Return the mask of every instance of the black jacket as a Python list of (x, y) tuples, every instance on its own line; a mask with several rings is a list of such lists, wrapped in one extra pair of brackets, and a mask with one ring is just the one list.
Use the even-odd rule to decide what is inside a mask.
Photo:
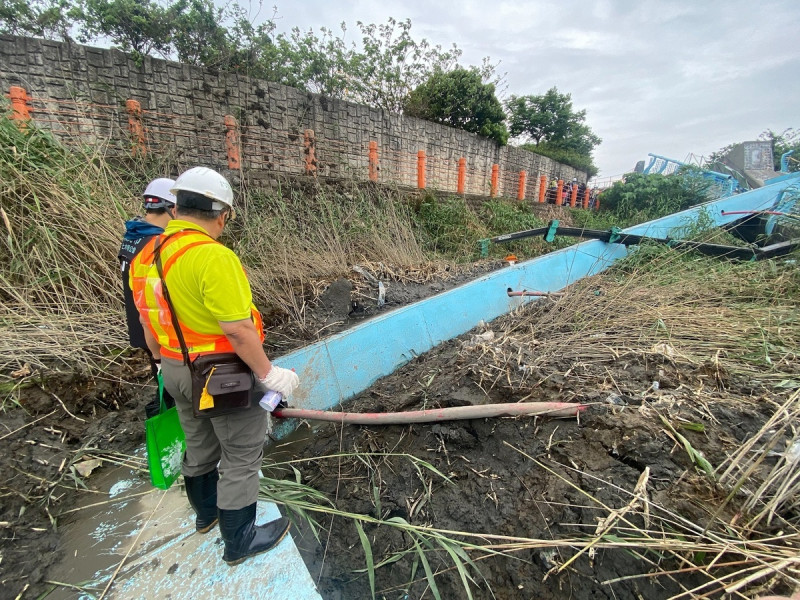
[(133, 347), (147, 349), (143, 328), (139, 319), (139, 313), (134, 304), (132, 291), (129, 284), (129, 272), (131, 262), (152, 237), (163, 232), (163, 228), (147, 223), (141, 216), (126, 222), (126, 232), (123, 238), (118, 255), (123, 281), (123, 293), (130, 345)]

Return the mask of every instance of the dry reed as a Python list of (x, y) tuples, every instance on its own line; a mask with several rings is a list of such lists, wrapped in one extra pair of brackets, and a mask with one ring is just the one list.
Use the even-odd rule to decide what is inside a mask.
[[(47, 134), (31, 126), (24, 132), (0, 115), (0, 227), (5, 233), (0, 239), (0, 375), (12, 389), (11, 372), (42, 373), (51, 369), (76, 370), (101, 376), (127, 346), (117, 254), (126, 219), (140, 211), (139, 194), (150, 177), (173, 175), (179, 170), (169, 157), (157, 160), (107, 158), (102, 147), (67, 149)], [(239, 253), (251, 279), (255, 301), (272, 323), (289, 323), (298, 340), (316, 333), (307, 323), (307, 308), (329, 281), (351, 274), (352, 264), (376, 264), (398, 279), (418, 277), (435, 270), (416, 238), (409, 208), (399, 200), (401, 192), (344, 182), (335, 187), (315, 184), (264, 190), (245, 180), (236, 201), (242, 217), (233, 222), (223, 241)]]
[(547, 298), (520, 308), (512, 315), (493, 324), (494, 340), (474, 350), (481, 355), (472, 365), (482, 375), (482, 385), (499, 385), (530, 393), (549, 374), (570, 372), (575, 377), (607, 378), (607, 366), (638, 362), (707, 369), (715, 373), (723, 388), (728, 377), (745, 377), (755, 384), (791, 384), (800, 373), (797, 351), (800, 340), (798, 322), (800, 295), (800, 274), (791, 261), (735, 263), (657, 247), (644, 247), (612, 272), (578, 281), (563, 296)]

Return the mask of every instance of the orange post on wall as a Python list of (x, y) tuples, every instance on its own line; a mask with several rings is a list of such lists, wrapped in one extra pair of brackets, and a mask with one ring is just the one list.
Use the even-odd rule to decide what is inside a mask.
[(377, 141), (370, 141), (369, 144), (368, 165), (369, 179), (374, 182), (378, 182), (378, 173), (379, 169), (378, 156), (378, 145)]
[(556, 197), (555, 204), (558, 206), (562, 206), (563, 202), (563, 191), (564, 181), (559, 179), (557, 183)]
[(126, 109), (128, 113), (128, 127), (131, 140), (132, 154), (144, 156), (146, 153), (144, 129), (142, 122), (142, 111), (140, 103), (135, 100), (130, 99), (126, 101)]
[(595, 211), (599, 211), (600, 207), (600, 198), (599, 194), (598, 194), (595, 200), (594, 209)]
[(315, 150), (316, 144), (314, 131), (311, 129), (306, 129), (304, 132), (304, 144), (305, 166), (305, 174), (316, 176), (317, 170), (317, 163), (315, 155)]
[(571, 207), (575, 207), (578, 193), (578, 186), (575, 182), (572, 186), (572, 189), (570, 201), (570, 205)]
[(18, 86), (10, 86), (8, 96), (11, 102), (12, 113), (10, 118), (15, 121), (19, 121), (18, 126), (20, 129), (24, 129), (31, 118), (31, 109), (28, 103), (30, 99), (27, 94), (26, 89)]
[(426, 161), (426, 155), (424, 150), (419, 150), (417, 157), (417, 187), (420, 189), (425, 189), (426, 185), (425, 175)]
[(466, 158), (460, 157), (458, 165), (457, 190), (457, 194), (465, 194), (466, 172)]
[(490, 195), (492, 198), (496, 197), (498, 193), (499, 171), (499, 164), (493, 164), (491, 174), (491, 184)]
[(224, 116), (224, 124), (226, 128), (226, 139), (225, 139), (228, 163), (229, 169), (241, 169), (241, 160), (238, 130), (238, 124), (235, 118), (231, 115)]
[(546, 190), (547, 178), (545, 175), (541, 175), (540, 178), (539, 192), (538, 201), (540, 203), (544, 203), (546, 198)]
[(518, 190), (517, 195), (517, 199), (521, 201), (525, 199), (526, 175), (526, 171), (521, 170), (519, 174)]
[(583, 210), (588, 208), (590, 194), (590, 190), (588, 186), (588, 184), (584, 189), (584, 191), (582, 201), (582, 206)]

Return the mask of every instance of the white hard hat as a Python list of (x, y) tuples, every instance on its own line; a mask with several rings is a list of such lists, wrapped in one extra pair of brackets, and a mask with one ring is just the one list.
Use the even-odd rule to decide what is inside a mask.
[(168, 178), (159, 178), (150, 182), (143, 193), (145, 209), (153, 209), (170, 208), (175, 205), (177, 200), (171, 189), (176, 182)]
[(212, 204), (212, 210), (221, 210), (225, 206), (233, 208), (233, 191), (227, 179), (219, 173), (209, 168), (203, 167), (194, 167), (181, 174), (175, 182), (170, 191), (174, 194), (183, 191), (193, 192), (214, 200)]

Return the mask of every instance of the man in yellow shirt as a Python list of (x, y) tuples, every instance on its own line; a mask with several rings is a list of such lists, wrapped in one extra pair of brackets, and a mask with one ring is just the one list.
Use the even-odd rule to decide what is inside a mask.
[[(233, 218), (233, 193), (227, 179), (211, 169), (196, 167), (181, 174), (171, 191), (177, 196), (176, 216), (161, 234), (140, 252), (131, 266), (131, 286), (144, 328), (146, 341), (155, 358), (161, 358), (164, 385), (175, 399), (186, 441), (182, 470), (190, 503), (197, 514), (196, 530), (206, 534), (218, 521), (225, 546), (223, 557), (232, 566), (248, 557), (275, 547), (288, 532), (289, 522), (285, 517), (261, 526), (255, 526), (256, 506), (268, 415), (258, 404), (258, 397), (253, 397), (245, 409), (212, 418), (195, 418), (192, 405), (192, 369), (184, 362), (183, 345), (191, 362), (200, 356), (235, 352), (252, 371), (255, 378), (254, 395), (259, 396), (267, 390), (275, 390), (287, 398), (300, 382), (295, 372), (272, 365), (264, 352), (261, 318), (253, 303), (249, 283), (236, 254), (217, 241), (229, 219)], [(159, 276), (155, 253), (160, 255), (162, 272)], [(173, 324), (170, 304), (174, 310), (179, 332)]]

